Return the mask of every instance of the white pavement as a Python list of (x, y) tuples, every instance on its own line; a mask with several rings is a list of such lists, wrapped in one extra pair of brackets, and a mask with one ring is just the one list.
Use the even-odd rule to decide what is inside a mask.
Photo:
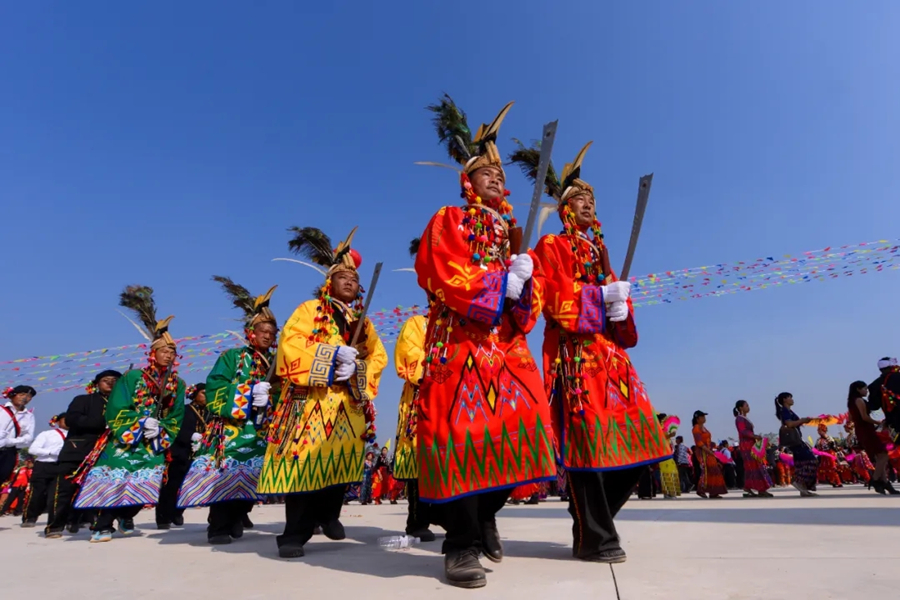
[[(487, 588), (465, 591), (443, 585), (440, 541), (407, 551), (389, 552), (376, 546), (376, 537), (398, 533), (404, 525), (406, 506), (346, 506), (342, 516), (349, 539), (335, 543), (317, 535), (306, 547), (307, 557), (288, 561), (277, 558), (274, 536), (280, 532), (283, 506), (256, 507), (251, 515), (257, 527), (230, 546), (213, 548), (205, 544), (205, 510), (187, 511), (187, 527), (163, 532), (152, 529), (153, 511), (143, 511), (136, 520), (141, 534), (104, 544), (89, 544), (87, 532), (57, 540), (44, 540), (39, 529), (20, 529), (14, 517), (0, 518), (0, 560), (5, 572), (0, 598), (23, 600), (183, 598), (187, 600), (300, 598), (338, 600), (361, 598), (384, 600), (467, 597), (532, 599), (617, 598), (611, 567), (572, 560), (570, 548), (571, 522), (564, 505), (554, 498), (537, 506), (508, 506), (498, 519), (506, 557), (501, 565), (482, 561), (489, 570)], [(614, 568), (620, 598), (628, 600), (665, 599), (670, 600), (807, 599), (870, 599), (895, 597), (900, 584), (900, 497), (881, 497), (858, 486), (840, 490), (824, 490), (818, 498), (800, 499), (794, 491), (776, 491), (776, 499), (744, 499), (734, 492), (719, 502), (690, 496), (675, 500), (630, 501), (619, 517), (619, 528), (629, 560)]]

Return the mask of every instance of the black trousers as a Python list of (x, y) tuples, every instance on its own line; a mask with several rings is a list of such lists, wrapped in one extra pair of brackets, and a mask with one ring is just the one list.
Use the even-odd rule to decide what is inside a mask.
[(17, 462), (18, 452), (15, 447), (9, 447), (0, 449), (0, 486), (8, 481), (15, 469)]
[(191, 460), (174, 460), (167, 465), (166, 480), (161, 488), (156, 510), (156, 524), (171, 524), (175, 518), (182, 515), (184, 510), (177, 507), (178, 494), (191, 465)]
[(640, 474), (638, 486), (638, 497), (641, 499), (651, 499), (656, 496), (653, 478), (653, 473), (649, 467), (644, 467), (642, 473)]
[(693, 469), (691, 465), (680, 464), (678, 467), (681, 489), (683, 493), (690, 491), (694, 484), (692, 479), (693, 473)]
[(49, 492), (52, 487), (56, 477), (57, 467), (56, 463), (36, 462), (33, 469), (31, 480), (31, 491), (28, 503), (24, 512), (23, 521), (36, 522), (42, 513), (48, 510), (48, 497)]
[(444, 554), (449, 552), (473, 548), (480, 549), (482, 545), (482, 531), (485, 524), (494, 524), (497, 514), (506, 503), (512, 492), (512, 488), (494, 490), (465, 497), (440, 505), (442, 525), (446, 530), (446, 535), (442, 550)]
[(140, 512), (143, 507), (139, 505), (124, 507), (99, 509), (93, 525), (91, 529), (98, 532), (109, 531), (115, 531), (114, 523), (116, 519), (133, 519)]
[(432, 518), (434, 513), (432, 504), (426, 502), (422, 502), (419, 498), (419, 488), (417, 479), (406, 480), (406, 491), (408, 502), (408, 516), (405, 530), (407, 534), (418, 532), (428, 528), (433, 523)]
[(78, 522), (86, 511), (74, 510), (72, 506), (79, 487), (69, 478), (78, 468), (81, 463), (66, 462), (57, 464), (56, 475), (49, 491), (48, 522), (45, 532), (61, 533), (69, 523)]
[(601, 551), (620, 548), (620, 540), (614, 524), (614, 518), (627, 501), (647, 467), (640, 466), (632, 468), (602, 472), (568, 472), (569, 496), (569, 511), (573, 518), (573, 555), (580, 558), (593, 555)]
[(232, 501), (222, 502), (214, 504), (209, 507), (208, 530), (208, 537), (227, 535), (231, 533), (237, 524), (242, 523), (244, 517), (248, 515), (254, 506), (254, 501), (233, 500)]
[(313, 492), (287, 495), (285, 499), (285, 509), (286, 521), (284, 533), (276, 538), (279, 547), (289, 544), (304, 545), (312, 537), (315, 527), (319, 524), (325, 524), (339, 519), (343, 504), (343, 499), (346, 488), (344, 484)]

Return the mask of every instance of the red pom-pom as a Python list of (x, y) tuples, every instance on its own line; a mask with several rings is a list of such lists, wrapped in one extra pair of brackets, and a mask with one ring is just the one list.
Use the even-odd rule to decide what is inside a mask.
[(354, 263), (357, 269), (361, 266), (362, 262), (362, 257), (358, 251), (352, 248), (351, 248), (349, 252), (350, 256)]

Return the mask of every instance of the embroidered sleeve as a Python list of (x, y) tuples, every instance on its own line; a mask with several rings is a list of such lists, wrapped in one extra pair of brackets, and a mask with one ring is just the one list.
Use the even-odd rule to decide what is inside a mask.
[(367, 348), (368, 354), (366, 360), (356, 360), (357, 371), (350, 381), (350, 387), (352, 395), (357, 401), (364, 402), (372, 400), (377, 396), (381, 375), (388, 362), (387, 353), (372, 323), (367, 318), (366, 323)]
[(423, 235), (415, 266), (420, 286), (435, 295), (439, 300), (453, 311), (470, 319), (490, 325), (498, 325), (502, 317), (506, 292), (508, 274), (505, 269), (497, 270), (495, 265), (484, 270), (481, 265), (474, 263), (468, 242), (463, 233), (463, 211), (456, 207), (444, 207), (433, 217)]

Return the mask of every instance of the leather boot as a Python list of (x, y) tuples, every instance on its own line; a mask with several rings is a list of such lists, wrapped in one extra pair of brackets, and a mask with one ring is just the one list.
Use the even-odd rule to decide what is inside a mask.
[(487, 522), (482, 525), (482, 549), (486, 558), (495, 563), (500, 563), (503, 558), (503, 548), (495, 520), (491, 522)]
[(445, 577), (450, 585), (467, 589), (484, 587), (486, 583), (486, 575), (484, 569), (478, 560), (478, 552), (474, 547), (468, 549), (448, 552), (445, 556)]

